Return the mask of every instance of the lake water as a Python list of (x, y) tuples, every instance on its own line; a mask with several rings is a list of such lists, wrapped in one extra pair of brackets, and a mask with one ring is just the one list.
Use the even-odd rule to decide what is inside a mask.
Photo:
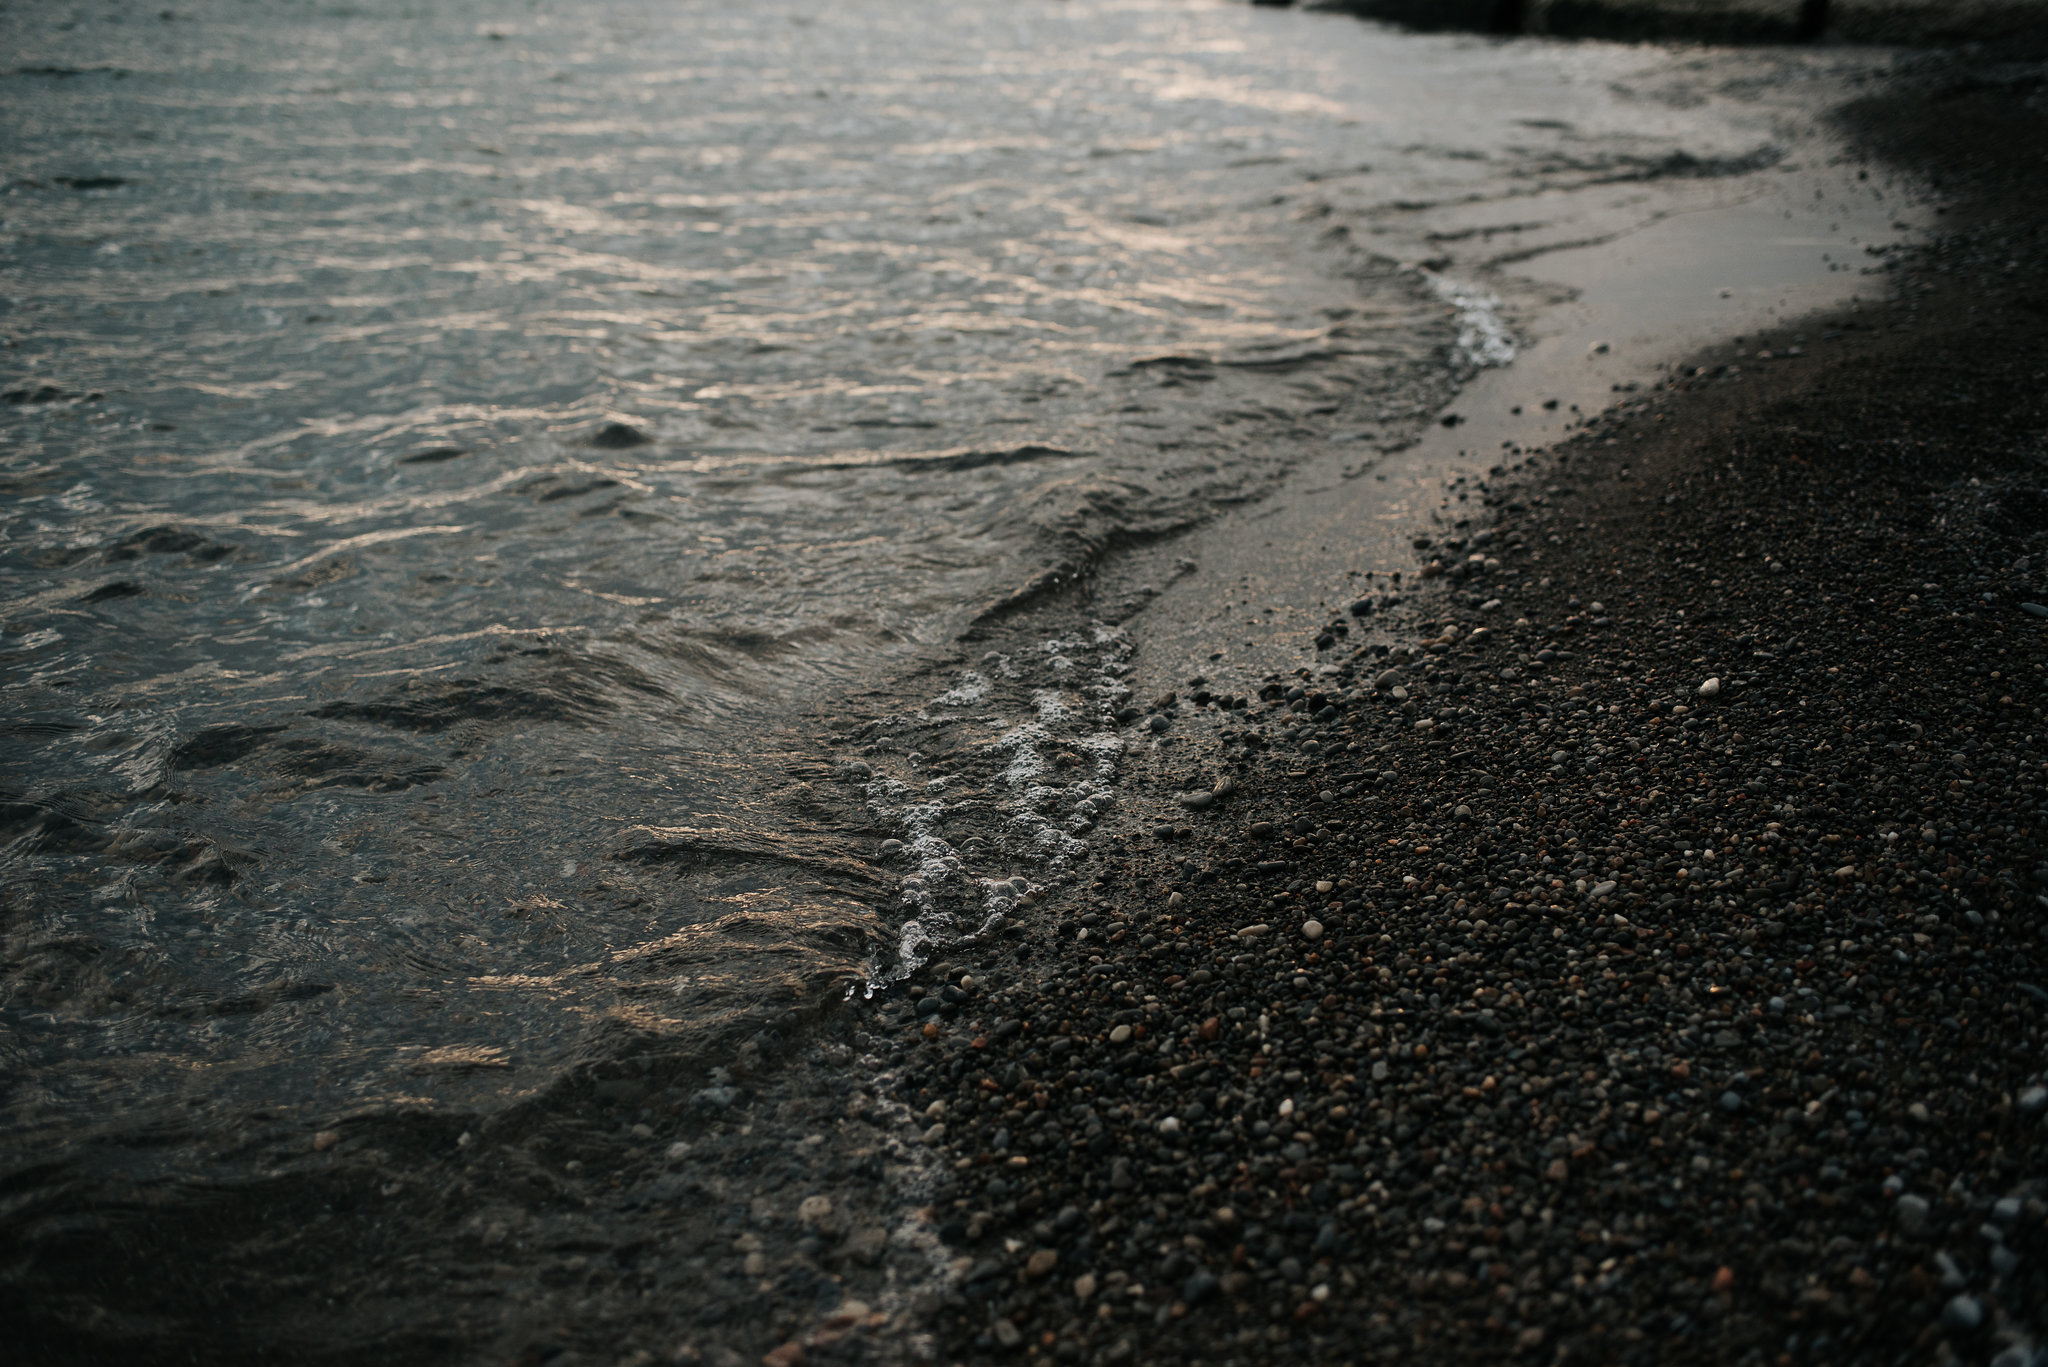
[[(1086, 860), (1089, 829), (1115, 808), (1133, 601), (1060, 638), (1032, 614), (1117, 551), (1226, 519), (1314, 452), (1374, 452), (1430, 418), (1475, 368), (1507, 362), (1547, 295), (1470, 255), (1472, 242), (1545, 241), (1596, 196), (1609, 223), (1655, 218), (1697, 187), (1768, 174), (1821, 67), (1617, 48), (1398, 36), (1342, 17), (1173, 0), (344, 4), (203, 1), (160, 7), (17, 6), (1, 14), (0, 371), (0, 725), (4, 725), (5, 1128), (23, 1155), (141, 1132), (200, 1137), (242, 1114), (329, 1116), (408, 1106), (502, 1107), (633, 1050), (707, 1056), (997, 918)], [(971, 711), (1007, 756), (1006, 787), (949, 834), (947, 795), (876, 743), (898, 719)], [(908, 867), (875, 856), (888, 837), (912, 841)]]

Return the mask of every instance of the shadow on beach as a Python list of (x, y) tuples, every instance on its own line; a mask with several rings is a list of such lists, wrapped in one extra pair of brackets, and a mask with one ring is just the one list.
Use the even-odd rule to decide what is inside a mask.
[(1781, 43), (1815, 39), (1856, 43), (1925, 46), (1983, 43), (2010, 45), (2014, 56), (2048, 51), (2048, 5), (2037, 0), (1797, 0), (1333, 0), (1319, 8), (1338, 9), (1424, 31), (1474, 31), (1630, 41), (1652, 40), (1727, 43)]

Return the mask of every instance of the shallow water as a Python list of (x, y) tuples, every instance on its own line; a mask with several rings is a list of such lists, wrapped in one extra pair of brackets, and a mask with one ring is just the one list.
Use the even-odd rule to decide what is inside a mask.
[[(894, 965), (904, 947), (972, 930), (1083, 858), (1090, 821), (1114, 805), (1126, 642), (1110, 624), (1048, 641), (1028, 609), (1127, 546), (1172, 536), (1260, 495), (1308, 452), (1393, 436), (1427, 418), (1477, 364), (1502, 362), (1545, 295), (1506, 276), (1445, 278), (1432, 212), (1615, 187), (1611, 221), (1654, 217), (1684, 185), (1737, 183), (1780, 158), (1792, 88), (1833, 77), (1809, 59), (1679, 61), (1656, 51), (1402, 37), (1339, 18), (1170, 1), (854, 4), (227, 4), (6, 12), (0, 32), (17, 68), (0, 82), (6, 408), (0, 412), (0, 661), (4, 661), (6, 1123), (26, 1152), (138, 1127), (199, 1133), (242, 1111), (319, 1116), (414, 1105), (499, 1106), (636, 1050), (703, 1060)], [(948, 798), (881, 739), (951, 707), (1011, 759), (972, 840), (942, 834)], [(909, 867), (873, 859), (887, 836), (912, 840)]]

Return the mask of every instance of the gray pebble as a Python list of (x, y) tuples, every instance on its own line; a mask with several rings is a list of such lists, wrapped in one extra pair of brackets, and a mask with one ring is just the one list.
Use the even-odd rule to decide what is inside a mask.
[(1943, 1308), (1941, 1319), (1944, 1326), (1956, 1332), (1969, 1332), (1979, 1328), (1983, 1321), (1984, 1313), (1982, 1303), (1969, 1293), (1962, 1293), (1951, 1298)]
[(1926, 1227), (1930, 1210), (1928, 1199), (1918, 1195), (1908, 1194), (1899, 1196), (1895, 1208), (1895, 1216), (1900, 1228), (1910, 1234), (1917, 1234)]

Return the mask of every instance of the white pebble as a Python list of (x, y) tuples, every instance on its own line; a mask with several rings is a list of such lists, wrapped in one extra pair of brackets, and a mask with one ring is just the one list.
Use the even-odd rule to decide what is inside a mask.
[(1895, 1208), (1895, 1215), (1900, 1226), (1908, 1233), (1916, 1233), (1926, 1225), (1930, 1212), (1930, 1203), (1922, 1196), (1908, 1194), (1899, 1196)]
[(1324, 936), (1324, 926), (1318, 921), (1313, 919), (1304, 923), (1301, 929), (1302, 937), (1312, 942), (1318, 941)]
[(1722, 689), (1722, 683), (1719, 677), (1709, 677), (1699, 687), (1698, 692), (1700, 696), (1709, 698), (1718, 696)]

